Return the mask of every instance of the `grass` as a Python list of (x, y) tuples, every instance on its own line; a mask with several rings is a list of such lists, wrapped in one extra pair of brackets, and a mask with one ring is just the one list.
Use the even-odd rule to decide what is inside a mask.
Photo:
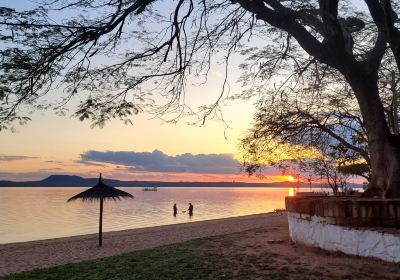
[(82, 279), (92, 280), (136, 279), (134, 280), (144, 279), (148, 280), (155, 279), (159, 280), (168, 279), (232, 279), (231, 275), (224, 275), (226, 267), (229, 265), (217, 255), (212, 253), (202, 252), (186, 243), (185, 244), (165, 246), (154, 249), (145, 250), (96, 260), (70, 264), (44, 269), (38, 269), (31, 271), (12, 275), (1, 278), (3, 280), (24, 280), (41, 279), (45, 280), (66, 279), (75, 280)]

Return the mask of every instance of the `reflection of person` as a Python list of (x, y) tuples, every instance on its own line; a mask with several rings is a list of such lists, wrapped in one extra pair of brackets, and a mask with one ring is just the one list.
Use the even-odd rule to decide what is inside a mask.
[(173, 205), (173, 215), (176, 216), (177, 215), (177, 211), (178, 211), (176, 203)]
[(192, 203), (189, 203), (189, 209), (188, 207), (189, 216), (193, 216), (193, 207)]

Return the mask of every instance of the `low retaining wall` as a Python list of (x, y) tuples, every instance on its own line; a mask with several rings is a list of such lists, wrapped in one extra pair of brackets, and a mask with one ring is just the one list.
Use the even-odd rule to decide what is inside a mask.
[(387, 200), (369, 199), (349, 197), (286, 197), (286, 208), (288, 212), (289, 233), (293, 241), (303, 244), (333, 251), (340, 251), (347, 254), (370, 257), (375, 257), (386, 261), (395, 262), (400, 262), (400, 213), (396, 210), (400, 209), (400, 200)]

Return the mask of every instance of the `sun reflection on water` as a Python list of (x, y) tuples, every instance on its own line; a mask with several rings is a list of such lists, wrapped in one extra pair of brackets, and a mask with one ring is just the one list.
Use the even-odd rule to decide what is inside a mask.
[(289, 188), (288, 191), (288, 196), (292, 197), (296, 195), (295, 194), (294, 188)]

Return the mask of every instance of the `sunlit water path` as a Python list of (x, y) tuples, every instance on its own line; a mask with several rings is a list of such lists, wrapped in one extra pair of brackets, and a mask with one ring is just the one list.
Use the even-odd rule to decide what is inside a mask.
[[(160, 188), (156, 191), (143, 191), (139, 188), (120, 188), (134, 195), (135, 199), (129, 199), (113, 202), (106, 202), (104, 210), (104, 231), (111, 231), (204, 220), (270, 212), (276, 209), (284, 208), (284, 197), (288, 195), (288, 189), (284, 188)], [(0, 244), (52, 238), (94, 233), (98, 231), (98, 220), (99, 206), (98, 202), (76, 202), (66, 203), (68, 198), (84, 190), (84, 188), (51, 188), (25, 187), (23, 188), (0, 188)], [(187, 210), (188, 202), (192, 202), (194, 206), (194, 216), (190, 218), (187, 213), (182, 212)], [(172, 216), (172, 207), (175, 202), (179, 208), (177, 217)]]

